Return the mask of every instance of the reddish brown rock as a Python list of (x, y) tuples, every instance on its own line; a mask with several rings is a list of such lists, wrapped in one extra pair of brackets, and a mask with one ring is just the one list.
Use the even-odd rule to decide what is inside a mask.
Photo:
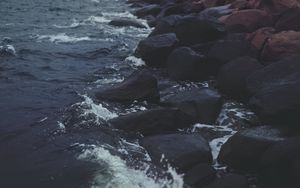
[(260, 51), (263, 47), (265, 43), (272, 35), (275, 31), (274, 28), (269, 27), (265, 27), (265, 28), (258, 29), (258, 30), (248, 35), (247, 38), (256, 49)]
[(267, 41), (265, 45), (261, 55), (263, 60), (270, 61), (281, 59), (283, 57), (299, 53), (300, 51), (300, 32), (292, 31), (285, 31), (278, 33), (271, 36)]
[(293, 8), (288, 10), (282, 14), (278, 20), (275, 25), (275, 29), (278, 31), (287, 31), (289, 30), (300, 31), (300, 21), (299, 23), (300, 17), (300, 8)]
[(237, 11), (233, 13), (230, 15), (221, 17), (219, 20), (225, 24), (225, 28), (229, 31), (234, 32), (252, 32), (258, 29), (258, 28), (265, 27), (272, 25), (272, 18), (267, 12), (260, 10), (252, 9), (248, 9), (250, 10), (245, 10)]
[(296, 7), (300, 8), (300, 1), (298, 0), (267, 0), (269, 1), (263, 0), (250, 0), (249, 3), (249, 7), (262, 9), (267, 11), (273, 14), (278, 14), (282, 13), (288, 9), (291, 8), (296, 8)]

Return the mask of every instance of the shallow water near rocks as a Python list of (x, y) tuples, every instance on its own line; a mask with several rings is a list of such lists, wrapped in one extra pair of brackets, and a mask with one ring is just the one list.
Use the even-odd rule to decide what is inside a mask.
[[(136, 19), (133, 15), (129, 13), (130, 9), (123, 0), (0, 0), (0, 7), (0, 118), (0, 187), (68, 187), (158, 187), (182, 188), (183, 184), (182, 176), (177, 174), (171, 167), (167, 172), (172, 176), (172, 180), (147, 173), (149, 157), (144, 149), (139, 146), (136, 140), (129, 135), (110, 128), (106, 125), (106, 121), (120, 115), (148, 109), (148, 103), (134, 103), (126, 105), (111, 104), (95, 100), (93, 93), (95, 89), (108, 87), (116, 83), (122, 82), (126, 77), (139, 67), (144, 65), (143, 61), (131, 55), (139, 40), (147, 36), (151, 29), (139, 29), (131, 27), (122, 28), (109, 26), (108, 22), (113, 19), (126, 17)], [(211, 146), (217, 148), (213, 156), (216, 156), (221, 143), (232, 134), (233, 128), (229, 132), (211, 141)], [(171, 88), (181, 90), (200, 85), (192, 83), (184, 83)], [(136, 158), (146, 162), (140, 167), (133, 167), (127, 164)]]

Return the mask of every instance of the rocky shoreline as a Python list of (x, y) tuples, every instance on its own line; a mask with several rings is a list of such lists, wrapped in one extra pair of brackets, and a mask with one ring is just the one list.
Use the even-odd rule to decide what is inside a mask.
[[(227, 0), (204, 0), (200, 1), (186, 0), (128, 0), (129, 4), (136, 9), (135, 16), (148, 20), (148, 25), (154, 28), (150, 35), (139, 43), (134, 55), (144, 60), (147, 66), (135, 72), (121, 83), (96, 93), (96, 99), (124, 103), (144, 100), (155, 108), (118, 117), (109, 121), (111, 127), (135, 134), (140, 139), (140, 143), (148, 152), (154, 164), (163, 169), (164, 160), (171, 164), (179, 173), (183, 173), (186, 186), (198, 188), (242, 188), (246, 187), (279, 188), (285, 187), (290, 188), (300, 187), (300, 131), (298, 117), (300, 113), (300, 21), (300, 2), (296, 0)], [(249, 107), (259, 119), (235, 134), (222, 146), (216, 162), (213, 156), (208, 140), (202, 133), (188, 133), (177, 130), (190, 128), (197, 123), (214, 126), (221, 111), (224, 101), (228, 99), (238, 101)], [(176, 82), (184, 81), (201, 82), (207, 82), (209, 87), (196, 88), (178, 93), (166, 92), (162, 95), (163, 86), (160, 82), (161, 75)], [(115, 26), (129, 26), (142, 28), (143, 25), (132, 20), (120, 19), (109, 23)], [(217, 163), (227, 166), (225, 170), (216, 170), (211, 166)], [(251, 183), (251, 177), (246, 174), (255, 174), (256, 181)]]

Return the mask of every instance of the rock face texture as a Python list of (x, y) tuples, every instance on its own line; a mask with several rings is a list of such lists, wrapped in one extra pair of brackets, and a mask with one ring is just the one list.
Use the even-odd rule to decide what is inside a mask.
[(146, 71), (139, 71), (141, 72), (136, 72), (134, 73), (128, 78), (123, 82), (105, 90), (97, 92), (96, 95), (97, 99), (102, 100), (114, 101), (119, 102), (131, 102), (137, 100), (137, 101), (141, 101), (158, 102), (160, 97), (159, 98), (159, 93), (157, 83), (157, 79), (148, 72)]
[(131, 132), (138, 132), (146, 136), (171, 132), (174, 132), (181, 128), (188, 128), (196, 122), (195, 118), (185, 113), (178, 109), (174, 108), (158, 108), (160, 109), (155, 109), (134, 113), (116, 118), (109, 121), (110, 124), (115, 128), (120, 129)]
[(183, 112), (190, 115), (192, 117), (198, 122), (206, 124), (214, 124), (220, 112), (222, 105), (222, 98), (220, 94), (213, 90), (206, 88), (198, 88), (186, 91), (175, 94), (168, 95), (162, 98), (161, 102), (165, 105), (179, 108)]
[(251, 74), (260, 69), (263, 68), (263, 65), (255, 59), (250, 57), (245, 56), (247, 57), (242, 57), (235, 59), (228, 63), (222, 66), (219, 71), (217, 79), (218, 83), (218, 86), (221, 91), (231, 97), (239, 99), (245, 99), (249, 97), (249, 95), (247, 91), (246, 84), (247, 79)]
[(210, 74), (209, 66), (207, 62), (203, 56), (197, 53), (190, 48), (188, 47), (181, 47), (176, 49), (172, 52), (168, 58), (167, 65), (168, 73), (171, 78), (175, 80), (186, 80), (195, 81), (204, 80), (208, 78)]
[(290, 125), (293, 126), (297, 126), (298, 116), (300, 109), (300, 100), (299, 96), (300, 92), (300, 65), (299, 56), (293, 56), (272, 64), (264, 68), (257, 71), (250, 76), (247, 80), (247, 87), (249, 91), (253, 96), (250, 100), (250, 105), (255, 112), (265, 121), (269, 123), (276, 124), (281, 124), (286, 126)]
[(178, 44), (178, 40), (175, 34), (173, 33), (166, 33), (168, 34), (163, 34), (150, 37), (140, 41), (136, 50), (136, 54), (142, 58), (146, 63), (146, 65), (150, 66), (151, 67), (166, 67), (167, 61), (167, 59), (169, 55), (177, 45)]
[(147, 137), (141, 139), (141, 145), (146, 148), (150, 156), (154, 163), (161, 165), (161, 159), (163, 155), (167, 161), (181, 172), (184, 172), (190, 169), (196, 165), (200, 163), (211, 163), (212, 161), (211, 149), (210, 148), (207, 141), (199, 134), (193, 134), (191, 135), (187, 134), (183, 134), (177, 133), (179, 134), (174, 134), (162, 135)]

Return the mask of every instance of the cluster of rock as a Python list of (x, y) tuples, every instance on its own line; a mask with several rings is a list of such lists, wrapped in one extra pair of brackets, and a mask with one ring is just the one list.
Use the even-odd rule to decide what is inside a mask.
[(248, 105), (258, 116), (264, 126), (260, 126), (240, 131), (233, 136), (224, 144), (218, 157), (218, 162), (240, 172), (258, 173), (259, 184), (263, 187), (300, 187), (300, 137), (299, 131), (300, 95), (300, 2), (296, 0), (203, 0), (199, 1), (189, 0), (128, 0), (133, 7), (138, 7), (135, 13), (138, 17), (148, 20), (149, 25), (155, 27), (149, 36), (138, 44), (135, 55), (143, 59), (148, 67), (166, 70), (170, 79), (177, 81), (204, 81), (215, 77), (217, 90), (205, 88), (201, 88), (185, 91), (178, 94), (161, 97), (156, 78), (151, 72), (144, 70), (136, 72), (120, 84), (96, 94), (98, 99), (120, 102), (145, 101), (158, 104), (160, 107), (119, 117), (108, 122), (115, 128), (131, 132), (137, 132), (145, 136), (140, 139), (140, 144), (148, 151), (153, 162), (160, 166), (162, 153), (166, 160), (180, 172), (185, 174), (185, 181), (190, 187), (223, 188), (228, 187), (233, 188), (248, 187), (247, 179), (243, 175), (231, 174), (216, 178), (216, 171), (211, 167), (212, 161), (211, 150), (207, 141), (198, 133), (191, 134), (179, 133), (178, 129), (190, 127), (195, 123), (214, 124), (222, 106), (222, 97), (238, 100)]

